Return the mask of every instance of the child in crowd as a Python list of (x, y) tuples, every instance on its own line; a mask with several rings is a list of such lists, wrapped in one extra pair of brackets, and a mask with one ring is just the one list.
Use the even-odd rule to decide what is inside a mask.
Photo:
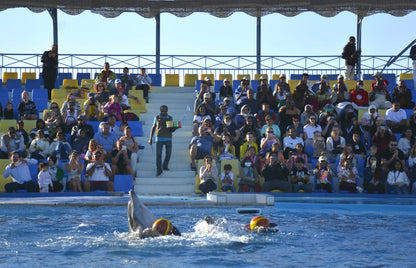
[(339, 168), (337, 174), (338, 174), (340, 190), (343, 190), (348, 191), (351, 193), (356, 193), (358, 189), (360, 193), (364, 191), (361, 187), (357, 186), (358, 171), (357, 170), (353, 165), (352, 160), (351, 158), (347, 158), (342, 164), (340, 164), (341, 168)]
[(64, 173), (62, 169), (57, 163), (57, 157), (55, 156), (50, 156), (47, 158), (48, 170), (49, 174), (50, 174), (53, 185), (52, 191), (55, 192), (59, 192), (63, 190), (64, 186), (61, 182), (64, 176)]
[(326, 146), (325, 141), (320, 131), (316, 131), (314, 132), (313, 145), (313, 158), (319, 158), (322, 152), (326, 150)]
[(222, 172), (221, 177), (222, 186), (221, 188), (223, 192), (235, 192), (235, 188), (233, 185), (234, 179), (234, 175), (232, 171), (232, 167), (230, 164), (226, 164), (225, 166), (224, 164), (224, 172)]
[(6, 105), (6, 106), (4, 110), (4, 114), (3, 112), (4, 119), (14, 119), (15, 117), (13, 108), (13, 104), (11, 102), (7, 102)]
[(310, 183), (309, 178), (308, 169), (304, 167), (304, 159), (300, 157), (298, 157), (297, 159), (296, 157), (296, 162), (295, 166), (291, 169), (290, 174), (289, 174), (292, 185), (292, 191), (296, 193), (300, 191), (301, 190), (307, 193), (311, 193), (312, 191), (312, 186)]
[(220, 161), (224, 159), (234, 159), (235, 157), (235, 148), (233, 144), (231, 142), (232, 137), (228, 134), (224, 134), (222, 140), (223, 138), (223, 144), (219, 149), (219, 153), (218, 158)]
[(409, 194), (409, 180), (406, 174), (403, 170), (402, 164), (400, 160), (395, 160), (394, 163), (394, 170), (389, 171), (387, 179), (387, 182), (391, 190), (396, 194)]
[(378, 150), (376, 145), (372, 145), (369, 150), (369, 154), (366, 159), (365, 164), (368, 165), (366, 164), (370, 162), (368, 162), (371, 156), (376, 156), (377, 159), (379, 160), (379, 159), (376, 154), (377, 154)]
[(357, 131), (352, 134), (352, 139), (350, 142), (351, 145), (354, 153), (355, 155), (360, 156), (363, 158), (361, 159), (365, 159), (366, 155), (366, 150), (364, 145), (361, 140), (360, 132)]
[(286, 163), (286, 165), (289, 170), (293, 168), (295, 166), (297, 158), (301, 158), (305, 161), (303, 161), (305, 169), (306, 168), (308, 168), (308, 157), (306, 153), (304, 152), (304, 148), (302, 144), (301, 143), (297, 143), (299, 144), (296, 144), (295, 149), (297, 151), (293, 151), (289, 153), (290, 156)]
[(258, 152), (258, 148), (257, 144), (254, 139), (254, 136), (252, 132), (248, 132), (246, 135), (246, 142), (243, 143), (240, 147), (240, 160), (242, 160), (246, 154), (248, 150), (248, 148), (253, 147), (255, 148), (255, 152), (257, 156)]
[(49, 188), (50, 186), (53, 191), (53, 185), (50, 173), (48, 171), (48, 163), (44, 162), (43, 162), (39, 164), (39, 167), (38, 180), (39, 188), (39, 192), (43, 193), (47, 193), (49, 192)]
[(316, 178), (317, 182), (317, 186), (315, 187), (319, 190), (320, 189), (325, 190), (329, 193), (332, 193), (332, 187), (331, 183), (332, 177), (332, 171), (326, 157), (324, 156), (320, 156), (316, 167), (314, 170), (314, 174)]

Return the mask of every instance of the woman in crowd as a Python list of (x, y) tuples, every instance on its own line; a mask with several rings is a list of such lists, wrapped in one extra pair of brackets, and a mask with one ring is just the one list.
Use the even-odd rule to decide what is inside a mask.
[(64, 121), (63, 120), (59, 107), (59, 106), (56, 102), (52, 102), (50, 106), (51, 111), (48, 111), (45, 115), (43, 119), (45, 122), (46, 126), (50, 129), (56, 129), (57, 126), (62, 125)]
[(45, 138), (43, 129), (39, 129), (36, 136), (32, 141), (29, 148), (30, 156), (30, 158), (39, 159), (46, 159), (49, 153), (50, 145), (49, 141)]
[(22, 100), (23, 101), (19, 103), (18, 109), (18, 113), (20, 117), (20, 120), (34, 120), (38, 119), (37, 111), (35, 103), (33, 101), (29, 100), (29, 94), (27, 91), (23, 91), (21, 96)]
[(412, 130), (411, 128), (406, 128), (401, 138), (399, 139), (398, 143), (398, 147), (405, 155), (407, 157), (409, 156), (411, 148), (412, 148), (415, 143), (415, 135)]
[(82, 187), (81, 174), (83, 170), (84, 166), (84, 164), (80, 162), (79, 156), (77, 152), (72, 152), (69, 158), (69, 162), (66, 165), (66, 169), (68, 173), (67, 188), (68, 190), (72, 190), (74, 192), (82, 192)]
[(333, 160), (335, 160), (339, 154), (341, 154), (346, 144), (345, 138), (341, 136), (341, 131), (339, 126), (334, 126), (331, 132), (331, 136), (327, 138), (326, 143), (326, 149), (329, 154), (329, 158)]
[(200, 177), (200, 183), (199, 188), (203, 194), (206, 194), (217, 189), (217, 182), (219, 178), (218, 175), (218, 171), (217, 167), (212, 165), (212, 157), (209, 155), (204, 157), (204, 165), (200, 167), (199, 175)]
[(242, 192), (260, 192), (261, 188), (260, 181), (260, 177), (255, 166), (255, 163), (253, 162), (253, 158), (251, 158), (249, 154), (242, 159), (239, 171), (240, 180), (239, 185), (239, 191)]
[(193, 119), (193, 134), (194, 136), (198, 134), (198, 129), (199, 127), (205, 119), (209, 119), (212, 120), (211, 116), (210, 115), (206, 113), (206, 109), (205, 105), (199, 105), (196, 110)]
[(109, 96), (108, 92), (105, 91), (106, 87), (106, 85), (104, 82), (101, 82), (94, 84), (94, 89), (96, 93), (95, 98), (101, 105), (103, 105), (109, 101)]
[(343, 165), (341, 165), (341, 168), (338, 168), (337, 176), (338, 174), (339, 184), (340, 190), (348, 191), (351, 193), (356, 193), (357, 191), (362, 192), (363, 190), (361, 187), (357, 186), (358, 173), (357, 169), (353, 166), (352, 159), (347, 159), (347, 161), (344, 161)]
[(380, 163), (377, 159), (376, 155), (372, 156), (368, 159), (367, 167), (364, 170), (364, 188), (367, 192), (371, 194), (375, 191), (376, 191), (380, 194), (384, 194), (385, 192), (385, 184), (383, 181), (382, 177), (382, 173)]

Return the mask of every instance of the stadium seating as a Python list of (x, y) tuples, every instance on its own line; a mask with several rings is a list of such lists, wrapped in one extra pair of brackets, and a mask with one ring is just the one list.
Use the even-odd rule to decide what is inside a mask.
[(82, 79), (81, 82), (81, 87), (85, 87), (91, 89), (93, 89), (95, 82), (95, 80), (93, 79)]
[(356, 88), (356, 86), (357, 82), (352, 80), (347, 80), (345, 81), (344, 81), (347, 86), (348, 90), (351, 90)]
[(132, 136), (137, 137), (137, 136), (142, 137), (143, 137), (143, 126), (142, 121), (127, 121), (132, 131)]
[(72, 73), (58, 73), (57, 80), (56, 79), (56, 84), (58, 84), (58, 87), (55, 88), (59, 88), (63, 83), (63, 80), (66, 79), (72, 79)]
[(371, 85), (373, 81), (374, 83), (374, 80), (363, 80), (364, 90), (368, 91), (366, 92), (371, 92)]
[(11, 127), (16, 127), (16, 120), (14, 119), (3, 119), (1, 120), (0, 121), (0, 133), (7, 133), (10, 126)]
[(241, 84), (241, 80), (233, 80), (232, 84), (232, 88), (234, 92)]
[(287, 84), (288, 83), (289, 84), (291, 92), (292, 93), (295, 91), (296, 87), (300, 81), (301, 80), (288, 80)]
[(126, 193), (130, 191), (133, 187), (133, 179), (132, 175), (122, 175), (116, 174), (114, 177), (114, 191), (119, 192), (124, 192)]
[(18, 73), (16, 72), (4, 72), (3, 75), (3, 84), (6, 84), (8, 79), (18, 79)]
[(250, 84), (255, 94), (256, 92), (257, 94), (259, 84), (259, 80), (251, 80), (251, 83)]
[(0, 170), (2, 170), (2, 172), (0, 172), (0, 193), (4, 193), (6, 192), (4, 186), (8, 183), (12, 182), (12, 179), (10, 175), (8, 178), (4, 178), (4, 171), (7, 166), (8, 165), (10, 164), (10, 160), (8, 159), (0, 159)]
[(230, 164), (232, 168), (231, 171), (234, 175), (233, 185), (234, 185), (236, 191), (238, 191), (239, 177), (239, 168), (240, 164), (238, 159), (231, 159), (229, 160), (222, 160), (221, 163), (221, 169), (219, 172), (218, 186), (217, 190), (220, 191), (221, 191), (222, 184), (221, 179), (221, 173), (224, 172), (224, 167), (226, 164)]
[(76, 79), (64, 79), (63, 82), (62, 87), (65, 89), (72, 89), (79, 88), (78, 84), (78, 80)]
[(52, 99), (60, 99), (64, 98), (66, 100), (68, 93), (65, 89), (52, 89), (52, 91), (51, 95)]
[(201, 74), (201, 80), (205, 80), (206, 77), (210, 77), (212, 82), (215, 80), (215, 76), (212, 74)]
[(152, 80), (152, 85), (155, 86), (161, 86), (162, 80), (162, 79), (160, 74), (148, 74), (148, 75)]
[(7, 89), (22, 88), (22, 81), (19, 79), (11, 79), (9, 78), (6, 83), (6, 87)]
[(165, 77), (165, 86), (168, 87), (179, 87), (179, 74), (166, 74)]
[(146, 113), (147, 111), (146, 106), (146, 102), (143, 97), (143, 91), (141, 90), (131, 90), (130, 89), (129, 94), (136, 97), (140, 100), (140, 105), (136, 100), (132, 99), (129, 99), (129, 103), (132, 110), (137, 110), (141, 112), (139, 113)]
[(27, 133), (30, 134), (31, 130), (35, 128), (36, 128), (36, 121), (38, 120), (25, 120), (23, 121), (24, 123), (24, 131), (25, 129)]
[(77, 80), (79, 85), (81, 85), (82, 84), (82, 80), (85, 79), (90, 79), (90, 73), (77, 73)]
[(273, 74), (272, 79), (273, 80), (279, 80), (280, 78), (280, 74)]
[(185, 74), (184, 86), (187, 87), (193, 87), (195, 84), (196, 80), (198, 80), (198, 75), (196, 74)]
[(413, 74), (411, 73), (401, 73), (399, 77), (401, 81), (402, 80), (413, 80)]
[(39, 89), (41, 86), (41, 80), (39, 79), (26, 79), (25, 88), (28, 89), (35, 89), (35, 88)]
[(195, 83), (195, 88), (196, 92), (199, 92), (201, 87), (201, 84), (202, 80), (196, 80)]
[(6, 104), (9, 100), (9, 91), (6, 89), (0, 89), (0, 101), (3, 111), (6, 106)]
[(26, 80), (29, 79), (37, 79), (36, 77), (36, 73), (32, 72), (23, 72), (21, 76), (22, 84), (26, 84)]
[(214, 85), (214, 89), (215, 93), (220, 93), (220, 89), (223, 84), (223, 80), (215, 80)]
[(232, 79), (232, 74), (219, 74), (219, 80), (223, 80), (222, 81), (226, 78), (228, 78), (230, 82), (234, 79)]
[(414, 82), (413, 80), (409, 80), (403, 79), (403, 80), (408, 88), (412, 90), (412, 96), (413, 98), (416, 94), (413, 93), (413, 90), (415, 90), (414, 86)]
[(98, 131), (99, 126), (101, 122), (99, 121), (86, 121), (86, 124), (88, 124), (92, 126), (95, 133)]
[(250, 74), (238, 74), (237, 76), (237, 80), (241, 80), (245, 77), (248, 77), (249, 80), (251, 80), (251, 78)]
[(48, 92), (47, 89), (43, 88), (33, 88), (32, 91), (32, 101), (34, 101), (38, 106), (38, 102), (36, 101), (45, 101), (43, 102), (47, 103)]
[(15, 114), (17, 111), (17, 107), (18, 109), (19, 104), (22, 100), (21, 97), (23, 90), (24, 89), (18, 88), (14, 88), (12, 91), (12, 95), (11, 99), (13, 106), (14, 111), (15, 109)]
[(273, 92), (274, 90), (274, 89), (276, 85), (276, 84), (280, 82), (280, 80), (273, 80), (275, 79), (271, 80), (270, 79), (269, 83), (272, 90)]

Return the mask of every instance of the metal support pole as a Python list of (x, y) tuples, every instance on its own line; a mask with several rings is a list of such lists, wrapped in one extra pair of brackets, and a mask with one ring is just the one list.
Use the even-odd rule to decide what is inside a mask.
[(156, 74), (160, 74), (160, 14), (159, 14), (155, 16), (156, 24)]
[[(57, 8), (48, 8), (48, 11), (52, 19), (53, 23), (53, 42), (54, 44), (58, 45), (58, 33), (57, 16)], [(59, 46), (58, 47), (59, 49)]]
[[(359, 15), (357, 15), (357, 51), (361, 52), (361, 40), (362, 24), (363, 17)], [(358, 57), (357, 64), (356, 72), (360, 78), (361, 74), (361, 53), (360, 53)]]
[(259, 17), (261, 16), (257, 17), (257, 54), (256, 52), (257, 57), (256, 64), (257, 74), (261, 74), (261, 17)]

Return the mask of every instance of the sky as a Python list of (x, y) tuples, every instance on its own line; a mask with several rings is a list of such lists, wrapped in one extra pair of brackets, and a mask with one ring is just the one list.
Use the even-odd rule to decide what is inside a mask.
[[(65, 54), (132, 54), (136, 55), (155, 54), (155, 19), (146, 19), (135, 13), (125, 13), (116, 18), (105, 18), (100, 15), (86, 11), (74, 17), (58, 10), (58, 32), (59, 52)], [(170, 14), (164, 13), (161, 17), (161, 55), (256, 55), (256, 18), (242, 13), (236, 13), (227, 18), (217, 18), (205, 13), (195, 13), (183, 19)], [(343, 12), (334, 17), (327, 18), (311, 12), (307, 12), (293, 17), (288, 17), (278, 14), (269, 15), (262, 17), (261, 45), (262, 55), (339, 55), (351, 35), (356, 35), (356, 15), (348, 12)], [(22, 7), (0, 11), (0, 25), (2, 25), (2, 41), (0, 45), (0, 53), (40, 53), (49, 49), (53, 41), (53, 30), (52, 21), (48, 12), (36, 13)], [(396, 17), (385, 14), (378, 14), (364, 18), (362, 30), (362, 55), (396, 55), (415, 38), (416, 13), (415, 11), (403, 17)]]

